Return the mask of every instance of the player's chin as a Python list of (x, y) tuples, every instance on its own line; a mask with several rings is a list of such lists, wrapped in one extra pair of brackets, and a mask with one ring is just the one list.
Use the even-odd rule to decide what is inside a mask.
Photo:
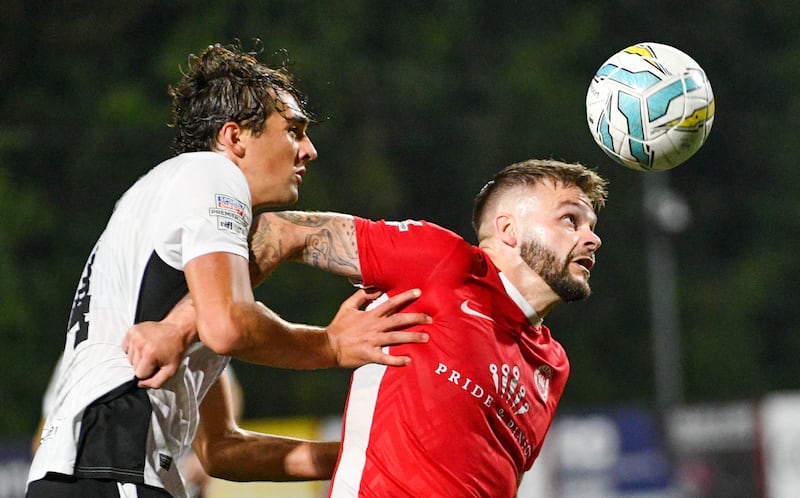
[(588, 276), (581, 278), (572, 278), (570, 283), (561, 288), (558, 293), (560, 298), (565, 302), (571, 302), (583, 300), (587, 298), (591, 295), (591, 288), (588, 282)]
[(586, 286), (581, 286), (579, 287), (574, 287), (567, 292), (563, 293), (559, 296), (563, 302), (572, 302), (581, 301), (587, 299), (591, 295), (591, 291), (590, 287)]
[(297, 202), (299, 198), (299, 194), (295, 189), (295, 191), (283, 193), (279, 195), (275, 195), (271, 196), (269, 201), (258, 205), (253, 208), (258, 209), (266, 207), (273, 207), (278, 208), (288, 206), (293, 204)]
[(296, 203), (299, 199), (299, 194), (300, 194), (298, 185), (292, 184), (287, 190), (284, 196), (284, 204), (292, 204)]

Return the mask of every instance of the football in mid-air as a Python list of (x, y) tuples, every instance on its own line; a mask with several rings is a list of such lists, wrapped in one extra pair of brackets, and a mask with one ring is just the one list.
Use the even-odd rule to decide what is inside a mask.
[(614, 54), (596, 71), (588, 90), (586, 100), (587, 121), (594, 140), (616, 162), (633, 169), (643, 171), (664, 171), (675, 167), (687, 160), (705, 143), (713, 124), (715, 111), (715, 102), (711, 86), (704, 71), (698, 63), (682, 51), (664, 44), (645, 42), (630, 46)]

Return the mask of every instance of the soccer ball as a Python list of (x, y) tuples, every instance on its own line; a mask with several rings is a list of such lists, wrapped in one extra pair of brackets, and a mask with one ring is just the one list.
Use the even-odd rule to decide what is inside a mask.
[(687, 160), (701, 147), (708, 137), (714, 120), (715, 102), (710, 84), (703, 69), (688, 55), (669, 45), (646, 42), (627, 47), (610, 57), (596, 72), (589, 87), (586, 99), (587, 122), (594, 140), (616, 162), (638, 171), (661, 171), (671, 169)]

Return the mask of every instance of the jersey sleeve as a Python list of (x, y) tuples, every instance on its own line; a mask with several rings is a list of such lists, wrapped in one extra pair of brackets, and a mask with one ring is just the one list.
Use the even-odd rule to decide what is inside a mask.
[(374, 221), (355, 217), (356, 233), (362, 276), (362, 284), (368, 287), (375, 287), (386, 290), (397, 288), (419, 287), (433, 274), (436, 267), (441, 264), (458, 245), (464, 243), (463, 239), (457, 235), (432, 223), (417, 220), (393, 221)]
[(249, 255), (247, 239), (252, 219), (252, 212), (249, 190), (245, 177), (235, 165), (223, 157), (208, 153), (185, 167), (175, 176), (169, 206), (163, 214), (172, 221), (163, 225), (167, 230), (158, 237), (162, 242), (156, 245), (156, 250), (164, 261), (174, 261), (184, 267), (190, 261), (199, 256), (215, 252), (226, 252), (239, 255), (247, 259)]

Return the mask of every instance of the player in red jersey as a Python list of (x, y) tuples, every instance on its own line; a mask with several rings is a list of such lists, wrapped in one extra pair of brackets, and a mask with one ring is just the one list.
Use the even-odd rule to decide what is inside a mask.
[(413, 357), (413, 361), (402, 370), (369, 364), (354, 371), (346, 409), (341, 450), (331, 486), (330, 497), (460, 496), (513, 497), (525, 471), (529, 470), (539, 452), (567, 380), (569, 365), (565, 352), (541, 320), (559, 303), (586, 298), (590, 293), (589, 278), (601, 240), (595, 233), (596, 210), (605, 203), (606, 181), (583, 165), (533, 160), (511, 165), (497, 174), (477, 195), (472, 221), (480, 244), (475, 247), (454, 233), (426, 221), (378, 222), (336, 213), (263, 213), (256, 221), (250, 248), (263, 278), (282, 260), (300, 261), (350, 278), (362, 285), (392, 295), (410, 288), (420, 288), (423, 295), (406, 309), (432, 315), (433, 323), (414, 327), (430, 335), (428, 344), (391, 346), (389, 352)]

